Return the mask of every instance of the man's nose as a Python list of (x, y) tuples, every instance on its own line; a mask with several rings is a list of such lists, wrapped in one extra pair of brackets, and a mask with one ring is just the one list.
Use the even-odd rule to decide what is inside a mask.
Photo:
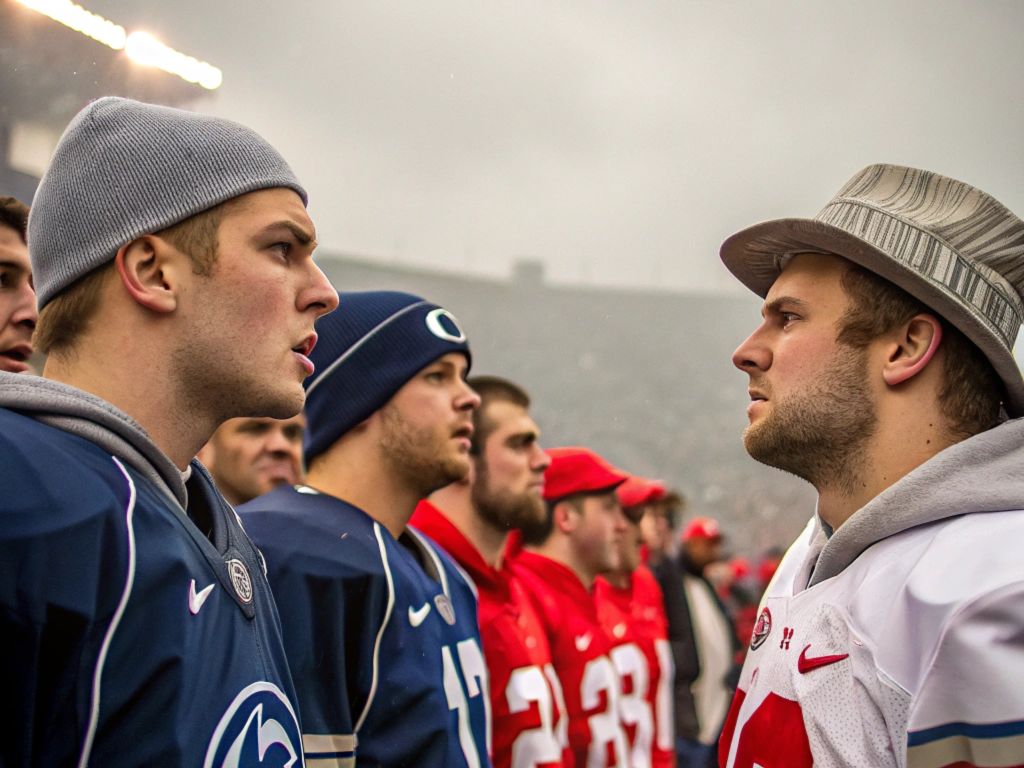
[(732, 361), (735, 366), (742, 371), (749, 373), (755, 370), (767, 370), (771, 364), (772, 356), (762, 336), (762, 328), (758, 328), (736, 349), (732, 356)]
[(339, 303), (339, 298), (337, 292), (324, 273), (311, 259), (309, 265), (311, 272), (309, 285), (300, 293), (299, 302), (299, 310), (304, 312), (310, 309), (315, 310), (317, 318), (336, 309)]
[(22, 325), (31, 330), (35, 328), (38, 318), (38, 314), (36, 300), (36, 295), (30, 283), (27, 279), (19, 293), (18, 302), (17, 307), (11, 318), (11, 323), (17, 325)]

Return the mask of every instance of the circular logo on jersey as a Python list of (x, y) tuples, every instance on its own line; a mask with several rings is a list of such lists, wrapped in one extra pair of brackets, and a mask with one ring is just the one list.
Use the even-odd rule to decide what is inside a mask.
[(227, 561), (230, 576), (236, 593), (243, 603), (249, 604), (252, 600), (253, 594), (252, 584), (248, 571), (243, 562), (237, 559)]
[(293, 707), (283, 692), (270, 682), (261, 681), (249, 685), (237, 695), (220, 720), (211, 739), (204, 761), (204, 768), (294, 768), (302, 766), (302, 744), (300, 731)]
[(455, 611), (451, 602), (447, 596), (443, 594), (439, 594), (434, 599), (435, 606), (442, 617), (448, 625), (454, 625), (456, 621)]
[(766, 606), (762, 611), (757, 620), (753, 631), (750, 646), (751, 651), (755, 650), (762, 645), (769, 635), (771, 631), (772, 623), (771, 615), (769, 610)]
[(442, 308), (436, 308), (427, 314), (425, 320), (428, 329), (437, 337), (450, 342), (461, 343), (466, 341), (466, 336), (455, 317), (449, 312)]

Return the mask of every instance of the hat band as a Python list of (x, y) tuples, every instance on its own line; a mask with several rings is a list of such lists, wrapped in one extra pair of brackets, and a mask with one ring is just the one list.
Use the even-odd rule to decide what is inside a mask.
[(312, 391), (340, 366), (380, 331), (400, 317), (419, 307), (429, 304), (426, 300), (420, 300), (397, 311), (376, 325), (335, 360), (306, 387), (306, 394), (307, 398)]
[(836, 227), (865, 241), (923, 277), (948, 294), (952, 294), (975, 309), (978, 316), (1009, 349), (1013, 347), (1024, 316), (1024, 304), (1011, 284), (996, 271), (984, 264), (965, 257), (935, 235), (908, 222), (895, 214), (856, 200), (847, 199), (830, 202), (814, 220)]

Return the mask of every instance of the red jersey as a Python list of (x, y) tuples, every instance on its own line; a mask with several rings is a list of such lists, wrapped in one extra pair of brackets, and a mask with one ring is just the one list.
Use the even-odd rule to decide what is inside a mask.
[(595, 601), (600, 622), (613, 645), (610, 655), (621, 682), (620, 713), (630, 746), (630, 768), (670, 768), (675, 765), (673, 696), (674, 670), (662, 593), (656, 579), (646, 566), (641, 565), (633, 574), (630, 586), (621, 590), (600, 577), (595, 584)]
[(553, 666), (547, 638), (536, 611), (524, 588), (509, 568), (495, 569), (486, 563), (471, 542), (432, 504), (422, 500), (409, 524), (434, 540), (468, 573), (478, 590), (478, 610), (484, 654), (490, 681), (491, 727), (489, 737), (493, 768), (573, 768), (571, 754), (568, 749), (568, 725), (561, 687)]
[(575, 573), (568, 567), (547, 557), (524, 551), (517, 555), (512, 564), (512, 569), (529, 591), (536, 605), (550, 645), (555, 669), (562, 684), (569, 721), (569, 741), (577, 768), (628, 768), (626, 739), (619, 717), (619, 681), (609, 656), (613, 645), (601, 628), (592, 596)]

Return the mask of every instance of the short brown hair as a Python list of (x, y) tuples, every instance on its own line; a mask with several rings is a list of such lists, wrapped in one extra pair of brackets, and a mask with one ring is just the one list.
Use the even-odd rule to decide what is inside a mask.
[(663, 514), (668, 520), (670, 528), (674, 529), (677, 528), (680, 522), (682, 513), (686, 507), (686, 498), (680, 493), (670, 489), (663, 498), (654, 503), (660, 514)]
[[(110, 261), (71, 284), (47, 303), (40, 312), (33, 340), (34, 346), (45, 353), (72, 351), (77, 340), (85, 331), (99, 307), (102, 288), (114, 268), (114, 262)], [(189, 257), (195, 274), (208, 277), (216, 263), (219, 227), (224, 215), (226, 203), (222, 203), (155, 233)]]
[(8, 226), (19, 233), (23, 242), (27, 242), (27, 224), (29, 213), (29, 207), (15, 198), (10, 196), (0, 196), (0, 224)]
[(891, 282), (859, 265), (848, 262), (841, 280), (842, 287), (851, 302), (839, 323), (838, 341), (854, 348), (864, 348), (872, 341), (895, 330), (919, 314), (926, 313), (937, 317), (942, 327), (941, 347), (945, 350), (944, 367), (945, 381), (939, 396), (939, 406), (953, 436), (963, 440), (999, 424), (1001, 403), (1005, 400), (1005, 387), (987, 357), (958, 329), (925, 304)]
[(521, 529), (522, 541), (524, 545), (537, 546), (544, 544), (554, 531), (554, 509), (561, 504), (567, 504), (577, 512), (582, 514), (586, 496), (591, 494), (580, 493), (554, 500), (545, 501), (545, 515), (544, 519), (525, 526)]
[(527, 409), (530, 404), (530, 398), (524, 389), (510, 381), (496, 376), (476, 376), (467, 379), (467, 384), (481, 397), (481, 403), (473, 412), (474, 431), (471, 440), (471, 453), (477, 456), (481, 453), (486, 442), (496, 427), (493, 421), (486, 417), (486, 409), (493, 402), (509, 402)]

